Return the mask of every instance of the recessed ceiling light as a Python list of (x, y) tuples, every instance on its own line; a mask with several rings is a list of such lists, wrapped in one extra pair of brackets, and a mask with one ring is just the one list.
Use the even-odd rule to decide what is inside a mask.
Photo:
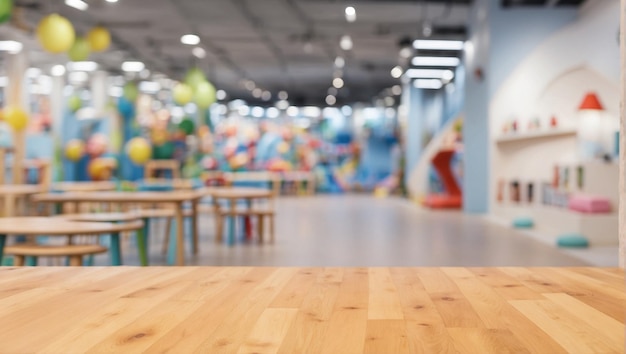
[(250, 80), (246, 80), (244, 84), (245, 88), (250, 91), (254, 90), (256, 86), (254, 82)]
[(464, 41), (454, 40), (415, 40), (413, 43), (413, 47), (417, 49), (440, 50), (459, 50), (463, 49), (464, 45)]
[(65, 66), (63, 65), (57, 64), (59, 65), (54, 65), (51, 69), (51, 75), (56, 76), (62, 76), (65, 74), (66, 70)]
[(280, 113), (279, 109), (275, 107), (268, 107), (266, 111), (266, 115), (267, 117), (272, 119), (277, 118), (279, 117)]
[(336, 97), (332, 95), (327, 95), (329, 96), (326, 96), (325, 102), (329, 105), (333, 106), (336, 102)]
[(395, 67), (391, 69), (390, 73), (393, 78), (399, 78), (402, 76), (403, 72), (402, 68), (399, 66), (395, 66)]
[(339, 89), (343, 87), (344, 86), (344, 82), (343, 79), (339, 78), (335, 78), (332, 83), (335, 88)]
[(298, 107), (293, 106), (289, 106), (286, 110), (287, 115), (291, 117), (295, 117), (299, 114), (299, 110)]
[(110, 3), (114, 3), (118, 2), (118, 0), (105, 0)]
[(356, 20), (356, 11), (354, 7), (353, 6), (349, 6), (345, 8), (345, 16), (347, 21), (350, 22), (355, 22)]
[(264, 116), (265, 112), (264, 108), (256, 106), (252, 108), (251, 112), (252, 116), (256, 118), (260, 118)]
[(340, 48), (344, 50), (344, 51), (348, 51), (352, 49), (353, 47), (353, 42), (350, 36), (349, 35), (345, 35), (341, 37), (340, 44)]
[(23, 46), (21, 42), (16, 41), (12, 40), (7, 40), (5, 41), (0, 41), (0, 51), (6, 51), (13, 54), (18, 53), (22, 50)]
[(79, 61), (75, 62), (70, 62), (67, 64), (68, 70), (73, 71), (93, 71), (97, 70), (98, 66), (99, 65), (95, 62), (91, 61)]
[(272, 96), (271, 92), (266, 90), (262, 92), (261, 99), (265, 101), (269, 101), (270, 100)]
[(276, 102), (276, 107), (279, 109), (283, 110), (288, 109), (289, 106), (289, 102), (286, 100), (280, 100)]
[(122, 70), (126, 72), (140, 72), (145, 69), (145, 64), (139, 61), (127, 61), (123, 63), (122, 64)]
[(285, 91), (279, 91), (278, 96), (279, 99), (282, 100), (287, 100), (288, 98), (288, 93)]
[(65, 0), (65, 3), (66, 5), (79, 10), (83, 11), (87, 10), (89, 6), (88, 5), (85, 1), (81, 0)]
[(413, 82), (415, 88), (424, 89), (440, 89), (443, 85), (440, 79), (418, 79)]
[(405, 75), (409, 78), (413, 79), (414, 78), (422, 78), (439, 79), (450, 80), (454, 77), (454, 73), (450, 70), (436, 69), (419, 69), (411, 68), (406, 71)]
[(192, 50), (192, 54), (196, 57), (200, 59), (205, 58), (206, 54), (206, 51), (201, 47), (194, 47)]
[(200, 37), (194, 34), (186, 34), (181, 37), (181, 43), (188, 45), (198, 45), (200, 42)]
[(216, 98), (219, 100), (224, 100), (227, 96), (226, 92), (223, 90), (217, 90), (216, 94)]
[(252, 91), (252, 96), (255, 98), (261, 98), (262, 95), (264, 91), (259, 88), (254, 88)]
[(391, 90), (392, 94), (397, 95), (401, 95), (402, 93), (402, 87), (399, 85), (395, 85), (391, 87)]
[(340, 69), (344, 67), (345, 65), (345, 60), (344, 58), (339, 56), (340, 57), (336, 57), (334, 62), (335, 66), (335, 67)]
[(412, 58), (411, 64), (415, 66), (438, 66), (455, 67), (460, 64), (460, 59), (456, 57), (418, 57), (420, 56)]

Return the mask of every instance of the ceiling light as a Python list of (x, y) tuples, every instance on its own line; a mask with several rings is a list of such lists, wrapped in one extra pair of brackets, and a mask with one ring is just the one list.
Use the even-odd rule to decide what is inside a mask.
[(114, 3), (118, 2), (118, 0), (105, 0), (110, 3)]
[(289, 108), (289, 102), (286, 100), (280, 100), (276, 102), (276, 107), (281, 110), (284, 110)]
[(127, 61), (122, 63), (122, 70), (126, 72), (140, 72), (145, 69), (145, 64), (139, 61)]
[(88, 5), (85, 1), (81, 0), (65, 0), (65, 3), (66, 5), (79, 10), (84, 11), (88, 9)]
[(415, 66), (438, 66), (455, 67), (460, 64), (460, 59), (456, 57), (415, 57), (411, 59), (411, 64)]
[(386, 106), (393, 106), (395, 103), (395, 99), (393, 97), (389, 96), (388, 96), (384, 98), (384, 102)]
[(97, 70), (98, 66), (98, 64), (92, 61), (79, 61), (75, 62), (70, 62), (67, 64), (68, 70), (73, 71), (93, 71)]
[(353, 47), (353, 43), (351, 38), (349, 35), (345, 35), (341, 37), (340, 44), (340, 48), (344, 50), (344, 51), (348, 51), (352, 49)]
[(433, 32), (433, 28), (431, 23), (429, 21), (425, 21), (422, 27), (422, 35), (425, 37), (429, 37), (431, 36)]
[(263, 94), (263, 90), (260, 89), (260, 88), (256, 88), (252, 90), (252, 96), (256, 98), (261, 98), (262, 94)]
[(344, 116), (348, 116), (352, 115), (353, 111), (353, 110), (350, 106), (346, 105), (341, 108), (341, 112), (342, 112)]
[(299, 110), (297, 107), (293, 106), (289, 106), (286, 110), (287, 115), (291, 117), (295, 117), (298, 116), (299, 112)]
[(340, 68), (340, 69), (344, 67), (345, 65), (345, 60), (344, 58), (339, 56), (335, 58), (334, 64), (336, 68)]
[(200, 37), (194, 34), (186, 34), (181, 37), (181, 43), (188, 45), (198, 45), (200, 42)]
[(58, 64), (60, 65), (54, 65), (51, 69), (51, 75), (56, 76), (62, 76), (64, 75), (66, 71), (65, 66)]
[(108, 92), (110, 96), (115, 97), (121, 97), (123, 94), (123, 88), (118, 86), (113, 86), (111, 87), (110, 87)]
[(354, 7), (353, 6), (349, 6), (345, 8), (345, 16), (347, 21), (350, 22), (355, 22), (356, 20), (356, 11)]
[(418, 78), (422, 78), (439, 79), (450, 80), (454, 77), (454, 73), (450, 70), (436, 69), (419, 69), (411, 68), (406, 71), (405, 75), (409, 78), (413, 79)]
[(275, 107), (268, 107), (266, 111), (266, 116), (269, 118), (273, 118), (271, 119), (278, 118), (280, 114), (280, 113), (279, 109)]
[(244, 84), (245, 88), (250, 91), (254, 90), (256, 86), (254, 82), (250, 80), (247, 80)]
[(416, 79), (413, 84), (415, 88), (422, 89), (440, 89), (443, 85), (441, 81), (442, 80), (434, 79)]
[(68, 76), (68, 80), (72, 83), (82, 83), (87, 81), (88, 79), (88, 74), (85, 72), (79, 71), (75, 71), (77, 72), (70, 72)]
[(251, 111), (251, 115), (256, 118), (261, 118), (265, 114), (265, 110), (262, 107), (254, 106)]
[(287, 100), (288, 98), (288, 94), (287, 92), (283, 90), (284, 91), (279, 91), (278, 96), (279, 99), (282, 100)]
[(335, 88), (339, 89), (343, 87), (344, 85), (344, 81), (340, 78), (335, 78), (332, 83)]
[(262, 92), (261, 99), (265, 101), (269, 101), (270, 100), (272, 96), (271, 92), (266, 90)]
[(302, 112), (303, 115), (307, 117), (314, 118), (319, 117), (322, 112), (320, 108), (315, 106), (305, 106), (307, 107), (303, 107)]
[(391, 90), (392, 94), (397, 95), (401, 95), (402, 91), (402, 87), (399, 85), (395, 85), (391, 87)]
[(0, 41), (0, 51), (6, 51), (13, 54), (19, 53), (22, 49), (23, 47), (22, 43), (17, 41), (11, 40), (7, 40), (5, 41)]
[(329, 96), (326, 96), (325, 102), (329, 105), (333, 106), (336, 102), (336, 97), (332, 95), (327, 95)]
[(399, 52), (399, 56), (404, 59), (406, 59), (412, 56), (413, 54), (413, 49), (409, 47), (403, 47)]
[(390, 73), (393, 78), (399, 78), (402, 76), (403, 72), (402, 68), (399, 66), (395, 66), (395, 67), (391, 69)]
[(216, 94), (216, 98), (219, 100), (224, 100), (227, 96), (226, 92), (223, 90), (217, 90)]
[(206, 54), (206, 51), (201, 47), (194, 47), (192, 50), (192, 54), (196, 57), (200, 59), (205, 58)]
[(156, 93), (161, 90), (161, 86), (158, 82), (148, 81), (143, 81), (139, 83), (138, 87), (140, 91), (148, 93)]
[(245, 105), (244, 105), (237, 107), (238, 114), (243, 117), (243, 116), (247, 116), (250, 114), (250, 110), (249, 106)]
[(440, 50), (459, 50), (463, 49), (464, 45), (464, 41), (452, 40), (415, 40), (413, 43), (413, 47), (417, 49)]

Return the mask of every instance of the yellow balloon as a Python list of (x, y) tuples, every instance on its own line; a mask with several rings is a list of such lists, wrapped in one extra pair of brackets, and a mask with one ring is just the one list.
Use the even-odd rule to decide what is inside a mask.
[(66, 158), (71, 161), (76, 161), (80, 160), (83, 156), (85, 152), (85, 146), (84, 142), (78, 139), (72, 139), (66, 144), (65, 151)]
[(101, 158), (97, 158), (88, 163), (87, 170), (88, 174), (93, 181), (97, 181), (108, 180), (111, 176), (111, 171), (113, 167), (108, 163), (107, 159)]
[(179, 83), (174, 87), (173, 92), (173, 97), (175, 102), (180, 105), (184, 105), (190, 102), (193, 98), (193, 92), (192, 88), (188, 85), (183, 83)]
[(91, 50), (97, 52), (105, 51), (110, 45), (111, 39), (109, 31), (105, 28), (100, 26), (96, 26), (90, 30), (87, 34), (87, 39), (89, 43)]
[(60, 53), (68, 51), (71, 48), (75, 41), (75, 32), (73, 26), (69, 20), (57, 14), (52, 14), (43, 18), (39, 23), (37, 30), (37, 37), (40, 43), (45, 50), (52, 53)]
[(147, 140), (141, 137), (137, 137), (130, 140), (127, 144), (126, 148), (129, 156), (132, 162), (140, 166), (150, 160), (152, 154), (152, 150), (151, 146)]
[(151, 134), (152, 142), (156, 145), (162, 145), (168, 141), (169, 135), (166, 129), (154, 129)]
[(20, 131), (27, 127), (28, 121), (28, 117), (26, 113), (19, 107), (10, 106), (5, 108), (4, 113), (4, 121), (12, 127), (16, 131)]

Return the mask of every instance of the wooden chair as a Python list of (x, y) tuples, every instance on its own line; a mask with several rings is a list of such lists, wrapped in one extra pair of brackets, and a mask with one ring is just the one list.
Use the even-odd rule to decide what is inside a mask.
[(147, 179), (154, 177), (155, 172), (160, 171), (170, 171), (173, 179), (177, 179), (180, 178), (180, 165), (179, 161), (175, 160), (150, 160), (145, 164), (144, 169), (144, 178)]
[(216, 235), (218, 243), (222, 241), (225, 219), (228, 217), (239, 218), (255, 218), (257, 222), (257, 234), (259, 238), (259, 242), (263, 242), (265, 231), (265, 218), (268, 222), (270, 242), (274, 242), (275, 238), (275, 220), (274, 197), (268, 199), (267, 205), (261, 206), (253, 206), (250, 208), (242, 208), (232, 209), (221, 206), (218, 201), (214, 200), (214, 210), (216, 221)]
[(95, 255), (96, 254), (105, 253), (109, 250), (103, 246), (95, 244), (65, 245), (59, 246), (30, 244), (19, 244), (6, 247), (4, 252), (8, 255), (14, 255), (14, 266), (24, 266), (26, 257), (34, 257), (35, 259), (38, 257), (69, 257), (69, 266), (83, 266), (83, 256)]

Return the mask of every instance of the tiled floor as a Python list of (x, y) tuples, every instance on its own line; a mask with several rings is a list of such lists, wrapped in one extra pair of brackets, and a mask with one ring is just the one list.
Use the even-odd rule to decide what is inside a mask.
[[(505, 227), (486, 221), (483, 217), (466, 215), (452, 211), (433, 211), (422, 210), (406, 200), (393, 198), (377, 199), (367, 195), (292, 197), (278, 199), (277, 231), (275, 244), (239, 243), (232, 247), (214, 242), (213, 216), (204, 216), (201, 221), (201, 234), (200, 255), (187, 257), (187, 264), (202, 265), (307, 266), (575, 266), (588, 264), (581, 259)], [(150, 260), (153, 265), (166, 264), (165, 257), (161, 254), (163, 223), (155, 222), (153, 229)], [(125, 264), (132, 265), (138, 264), (132, 245), (124, 256)], [(101, 258), (99, 263), (106, 262), (106, 258)]]

